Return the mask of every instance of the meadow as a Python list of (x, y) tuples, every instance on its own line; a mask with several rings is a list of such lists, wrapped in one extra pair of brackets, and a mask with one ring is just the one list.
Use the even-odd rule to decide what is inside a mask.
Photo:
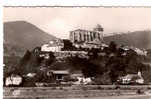
[[(113, 86), (108, 86), (108, 88), (106, 84), (106, 86), (100, 86), (95, 88), (94, 86), (89, 87), (87, 86), (83, 87), (79, 86), (67, 87), (23, 87), (4, 87), (3, 93), (4, 97), (3, 99), (151, 99), (151, 92), (150, 88), (142, 86), (140, 87), (134, 86), (130, 86), (127, 89), (121, 86), (120, 87), (122, 88), (118, 89), (117, 89)], [(137, 90), (140, 89), (144, 92), (141, 94), (137, 94)]]

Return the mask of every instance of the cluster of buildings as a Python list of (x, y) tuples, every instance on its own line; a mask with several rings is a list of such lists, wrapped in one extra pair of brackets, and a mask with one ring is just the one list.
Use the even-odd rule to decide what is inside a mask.
[[(70, 36), (68, 42), (69, 42), (73, 45), (72, 46), (65, 43), (65, 41), (61, 39), (52, 40), (46, 44), (43, 44), (41, 47), (41, 52), (47, 53), (52, 52), (54, 52), (55, 56), (60, 57), (66, 57), (70, 56), (81, 55), (81, 57), (85, 56), (87, 53), (87, 52), (82, 50), (78, 50), (79, 49), (85, 49), (100, 48), (100, 47), (103, 43), (102, 44), (103, 40), (103, 29), (101, 25), (97, 25), (93, 30), (87, 30), (79, 29), (72, 31), (70, 31)], [(76, 50), (70, 49), (71, 50), (66, 50), (65, 46), (70, 46), (70, 48), (73, 48), (78, 49)]]
[[(74, 47), (79, 48), (90, 48), (88, 49), (95, 48), (99, 48), (103, 41), (103, 29), (101, 25), (97, 25), (93, 30), (87, 30), (79, 29), (72, 31), (70, 31), (70, 35), (69, 40), (71, 42)], [(62, 51), (63, 47), (64, 49), (64, 44), (63, 40), (59, 39), (55, 39), (57, 40), (53, 40), (48, 43), (41, 46), (41, 51), (50, 52), (50, 51), (54, 52), (58, 52)]]
[(121, 48), (124, 49), (126, 51), (131, 49), (131, 50), (135, 51), (138, 55), (147, 56), (148, 51), (146, 49), (142, 49), (131, 46), (125, 46)]
[(51, 52), (49, 51), (53, 52), (57, 52), (61, 51), (61, 50), (64, 46), (64, 44), (62, 40), (58, 39), (54, 40), (48, 41), (50, 42), (41, 46), (41, 51), (47, 52)]
[[(47, 77), (49, 78), (47, 79), (52, 78), (54, 80), (54, 84), (72, 84), (76, 85), (83, 84), (90, 84), (92, 81), (90, 77), (85, 78), (83, 74), (81, 74), (83, 73), (79, 71), (73, 72), (68, 71), (70, 70), (48, 70), (45, 72)], [(22, 77), (18, 75), (13, 74), (11, 75), (10, 76), (6, 78), (4, 85), (7, 86), (21, 86), (19, 85), (23, 84), (23, 77)], [(23, 76), (29, 79), (33, 79), (35, 78), (37, 74), (35, 73), (29, 73), (25, 75), (23, 75)], [(37, 87), (44, 86), (49, 86), (49, 83), (39, 82), (35, 82), (35, 86), (39, 86)], [(51, 82), (50, 85), (52, 84)]]
[[(103, 32), (104, 30), (102, 26), (98, 24), (95, 28), (92, 29), (94, 30), (75, 29), (77, 30), (70, 31), (70, 33), (68, 43), (69, 41), (72, 45), (71, 48), (82, 49), (88, 49), (97, 48), (108, 47), (108, 45), (104, 44), (103, 37)], [(84, 55), (86, 54), (82, 54), (86, 52), (79, 50), (72, 50), (74, 49), (66, 50), (65, 48), (66, 44), (68, 46), (70, 46), (63, 41), (65, 40), (59, 39), (55, 39), (57, 40), (52, 40), (46, 44), (42, 45), (41, 47), (41, 51), (44, 52), (50, 52), (50, 51), (55, 53), (56, 56), (71, 56), (76, 54), (74, 53), (79, 53)], [(136, 47), (123, 46), (124, 50), (127, 50), (131, 49), (135, 51), (138, 55), (142, 55), (146, 56), (147, 55), (147, 51), (144, 49), (134, 48)]]
[[(57, 82), (59, 83), (57, 84), (68, 84), (79, 85), (83, 84), (81, 85), (89, 84), (93, 83), (93, 79), (92, 81), (91, 77), (84, 77), (84, 76), (81, 71), (71, 72), (68, 70), (47, 70), (46, 73), (47, 77), (50, 78), (56, 79), (54, 80)], [(124, 76), (119, 77), (119, 80), (118, 78), (117, 83), (122, 84), (144, 84), (144, 80), (142, 76), (140, 71), (136, 74), (128, 74)], [(23, 80), (23, 78), (22, 77), (18, 75), (12, 74), (12, 75), (6, 78), (5, 86), (15, 85), (17, 86), (21, 84), (22, 84)], [(29, 78), (33, 78), (37, 75), (34, 73), (27, 73), (29, 74), (25, 75), (25, 76)], [(44, 86), (42, 82), (36, 82), (35, 85), (38, 86)], [(50, 83), (45, 83), (45, 85), (49, 86), (48, 84)]]

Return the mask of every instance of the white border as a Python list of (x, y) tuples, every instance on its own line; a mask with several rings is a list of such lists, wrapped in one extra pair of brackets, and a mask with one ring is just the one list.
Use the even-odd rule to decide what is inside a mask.
[(0, 2), (0, 99), (3, 99), (3, 8)]
[(149, 0), (5, 0), (3, 3), (4, 6), (151, 6), (151, 1)]
[(2, 2), (2, 0), (0, 0), (0, 33), (1, 31), (0, 36), (0, 99), (3, 99), (3, 6), (59, 6), (57, 7), (62, 6), (111, 6), (109, 7), (118, 6), (120, 7), (125, 6), (145, 7), (148, 6), (146, 7), (151, 7), (151, 1), (149, 0), (6, 0)]

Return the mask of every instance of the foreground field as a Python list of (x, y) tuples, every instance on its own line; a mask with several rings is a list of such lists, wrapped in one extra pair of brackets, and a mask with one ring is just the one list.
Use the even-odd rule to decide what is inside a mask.
[(34, 97), (28, 98), (30, 97), (26, 98), (28, 97), (5, 97), (2, 99), (151, 99), (151, 96), (146, 96), (148, 95), (144, 96), (146, 95), (142, 96), (136, 95), (138, 96), (112, 96), (100, 97), (102, 96), (98, 97), (85, 97), (71, 98), (58, 98), (44, 97)]
[(141, 89), (145, 92), (144, 93), (139, 95), (139, 94), (136, 93), (137, 91), (136, 85), (134, 89), (132, 86), (132, 89), (121, 89), (107, 88), (103, 89), (102, 87), (99, 89), (92, 88), (92, 86), (86, 87), (81, 87), (77, 86), (79, 87), (31, 87), (27, 88), (15, 87), (9, 88), (11, 87), (5, 87), (3, 92), (4, 98), (2, 99), (151, 99), (151, 90), (144, 88), (146, 89)]
[(143, 95), (144, 96), (137, 95), (135, 96), (114, 96), (100, 97), (94, 97), (80, 98), (71, 98), (74, 99), (151, 99), (151, 96)]

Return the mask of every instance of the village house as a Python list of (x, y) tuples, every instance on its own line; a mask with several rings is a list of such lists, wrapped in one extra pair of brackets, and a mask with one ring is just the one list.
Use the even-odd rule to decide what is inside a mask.
[(138, 48), (136, 48), (134, 49), (137, 54), (140, 55), (147, 56), (147, 51), (146, 50), (142, 50)]
[(48, 71), (47, 72), (47, 76), (53, 77), (55, 81), (60, 83), (61, 84), (72, 84), (76, 85), (83, 84), (88, 84), (92, 82), (91, 78), (89, 77), (84, 77), (84, 76), (81, 71), (79, 72), (80, 71), (72, 72), (68, 70), (50, 70)]
[(6, 77), (5, 84), (5, 86), (18, 86), (22, 83), (22, 79), (23, 80), (21, 76), (14, 74), (9, 75), (11, 76)]
[(39, 57), (43, 57), (45, 59), (49, 59), (49, 54), (51, 53), (46, 51), (42, 51), (39, 53)]
[(137, 48), (132, 46), (128, 47), (130, 46), (125, 46), (121, 48), (125, 50), (125, 51), (132, 50), (136, 52), (138, 56), (139, 55), (147, 56), (147, 51), (144, 49)]
[(136, 74), (128, 74), (124, 76), (120, 77), (119, 76), (118, 82), (122, 84), (143, 84), (144, 82), (144, 80), (142, 76), (140, 71)]
[(65, 77), (68, 77), (70, 73), (69, 72), (68, 70), (49, 70), (51, 71), (47, 71), (47, 76), (53, 76), (53, 77), (55, 80), (60, 82), (65, 80)]
[(50, 52), (57, 52), (61, 51), (61, 50), (64, 46), (63, 42), (60, 40), (53, 40), (48, 43), (41, 46), (41, 51)]
[(59, 52), (55, 52), (54, 55), (58, 58), (59, 58), (63, 57), (61, 58), (65, 57), (76, 56), (77, 55), (82, 57), (86, 57), (87, 56), (87, 52), (83, 51), (61, 51)]
[(29, 73), (25, 76), (31, 78), (32, 78), (36, 76), (36, 73)]
[(84, 77), (84, 76), (81, 71), (74, 71), (76, 72), (72, 72), (70, 76), (73, 80), (74, 79), (76, 80), (72, 82), (72, 84), (77, 85), (84, 84), (88, 84), (92, 82), (91, 78), (89, 77)]

